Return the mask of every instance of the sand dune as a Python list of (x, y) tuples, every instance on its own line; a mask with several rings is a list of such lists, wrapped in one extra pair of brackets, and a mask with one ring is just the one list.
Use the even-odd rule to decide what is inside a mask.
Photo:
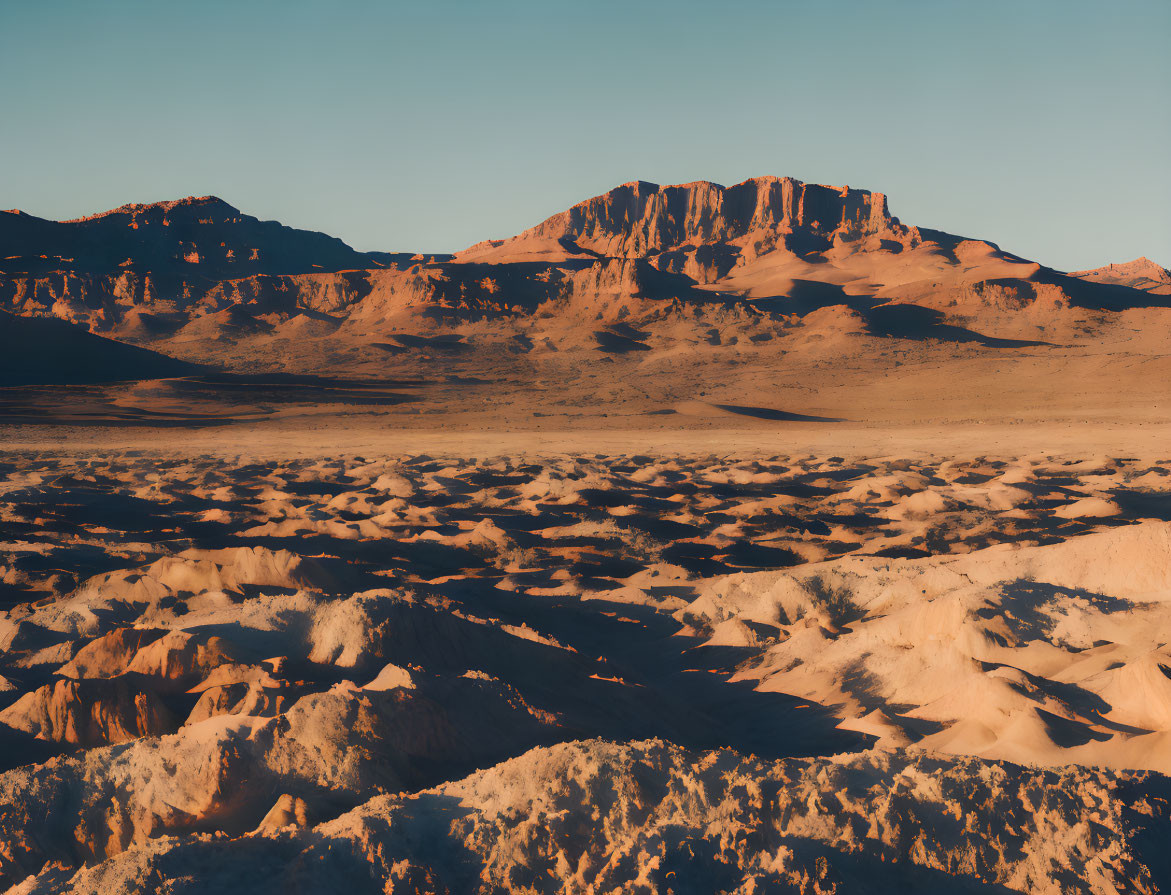
[(742, 664), (735, 678), (837, 707), (846, 728), (876, 734), (880, 743), (1031, 763), (1068, 763), (1171, 771), (1166, 750), (1171, 714), (1171, 654), (1161, 633), (1169, 629), (1171, 527), (1152, 521), (1045, 546), (1023, 548), (989, 547), (960, 557), (876, 561), (859, 557), (803, 566), (799, 572), (742, 574), (711, 581), (698, 599), (678, 614), (692, 626), (712, 633), (709, 644), (756, 647), (754, 656)]

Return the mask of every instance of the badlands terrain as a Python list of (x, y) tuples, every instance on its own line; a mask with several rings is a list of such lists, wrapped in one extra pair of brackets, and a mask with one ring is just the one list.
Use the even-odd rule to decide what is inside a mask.
[(0, 887), (17, 893), (138, 892), (1156, 893), (1171, 887), (1171, 273), (1147, 259), (1076, 272), (1054, 271), (993, 245), (899, 222), (880, 193), (763, 177), (734, 186), (626, 184), (514, 235), (451, 255), (355, 252), (337, 239), (254, 219), (214, 197), (127, 207), (69, 223), (0, 212)]

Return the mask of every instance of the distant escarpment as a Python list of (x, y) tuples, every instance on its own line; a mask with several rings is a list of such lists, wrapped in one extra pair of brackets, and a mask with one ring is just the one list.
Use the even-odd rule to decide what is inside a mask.
[(259, 274), (302, 273), (380, 267), (401, 260), (403, 256), (355, 251), (339, 239), (317, 232), (301, 230), (248, 216), (217, 197), (205, 196), (143, 205), (131, 204), (88, 217), (60, 222), (45, 220), (17, 211), (0, 212), (0, 240), (5, 252), (0, 268), (7, 274), (37, 275), (58, 270), (110, 275), (127, 270), (148, 271), (159, 277), (167, 273), (180, 278), (235, 279)]
[(1171, 274), (1146, 260), (1068, 275), (1002, 250), (990, 242), (902, 224), (890, 214), (885, 194), (853, 188), (807, 184), (790, 178), (760, 177), (727, 187), (704, 181), (672, 186), (632, 181), (574, 206), (511, 238), (482, 242), (454, 255), (358, 252), (333, 237), (258, 220), (211, 196), (120, 208), (85, 219), (57, 223), (14, 212), (0, 213), (0, 308), (18, 315), (58, 317), (112, 337), (146, 343), (179, 341), (178, 353), (197, 359), (204, 350), (230, 354), (238, 340), (272, 335), (304, 341), (320, 333), (378, 345), (393, 331), (480, 325), (546, 330), (550, 318), (586, 333), (578, 342), (591, 345), (596, 322), (652, 324), (679, 311), (705, 332), (719, 315), (794, 322), (826, 309), (877, 337), (956, 340), (978, 343), (1076, 337), (1109, 311), (1171, 306)]
[(1075, 272), (1070, 275), (1090, 282), (1120, 285), (1159, 295), (1171, 295), (1171, 271), (1145, 257), (1141, 257), (1127, 263), (1112, 264), (1096, 269)]
[(728, 187), (704, 181), (667, 187), (641, 181), (625, 184), (564, 211), (511, 239), (480, 243), (457, 255), (460, 260), (503, 261), (578, 255), (608, 258), (651, 258), (659, 268), (694, 275), (708, 283), (725, 275), (740, 258), (751, 258), (781, 247), (800, 252), (829, 248), (836, 242), (881, 236), (905, 246), (920, 242), (919, 234), (890, 216), (885, 195), (864, 190), (808, 184), (789, 178), (761, 177)]

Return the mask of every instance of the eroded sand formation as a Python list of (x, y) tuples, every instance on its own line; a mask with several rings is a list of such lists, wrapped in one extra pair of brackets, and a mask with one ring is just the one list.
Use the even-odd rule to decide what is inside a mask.
[(6, 772), (0, 775), (0, 875), (20, 892), (265, 890), (448, 891), (891, 891), (1156, 892), (1168, 877), (1159, 841), (1166, 834), (1171, 710), (1171, 523), (1171, 463), (1111, 457), (940, 460), (617, 456), (469, 459), (417, 456), (255, 462), (220, 458), (9, 458), (2, 510), (8, 606), (0, 627)]

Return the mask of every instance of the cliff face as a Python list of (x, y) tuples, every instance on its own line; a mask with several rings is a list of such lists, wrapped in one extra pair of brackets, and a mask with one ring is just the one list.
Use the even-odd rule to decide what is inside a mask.
[(793, 234), (811, 238), (822, 246), (829, 246), (835, 238), (853, 239), (880, 234), (901, 241), (913, 239), (915, 234), (889, 215), (884, 194), (855, 189), (808, 184), (789, 178), (761, 177), (728, 187), (704, 181), (667, 187), (641, 181), (625, 184), (571, 208), (510, 239), (478, 244), (457, 257), (504, 257), (523, 251), (539, 253), (559, 244), (567, 252), (615, 258), (641, 258), (724, 245), (744, 249), (771, 249)]
[[(534, 316), (546, 312), (563, 320), (593, 320), (641, 306), (643, 301), (693, 294), (692, 281), (663, 272), (641, 259), (603, 259), (554, 265), (466, 263), (448, 262), (414, 266), (402, 271), (370, 271), (368, 291), (347, 310), (351, 322), (373, 324), (401, 317), (414, 316), (452, 323), (494, 318)], [(711, 298), (707, 294), (693, 295), (697, 301)]]
[(922, 241), (918, 230), (902, 226), (888, 211), (885, 195), (864, 190), (809, 184), (790, 178), (760, 177), (729, 187), (704, 181), (665, 187), (641, 181), (625, 184), (560, 213), (510, 239), (482, 242), (456, 255), (457, 260), (485, 263), (548, 262), (586, 258), (644, 259), (660, 270), (686, 275), (699, 284), (711, 284), (725, 277), (733, 268), (779, 248), (801, 254), (828, 249), (839, 243), (858, 243), (870, 236), (907, 249)]
[(804, 184), (791, 178), (755, 178), (727, 188), (706, 181), (666, 187), (644, 182), (628, 183), (558, 214), (517, 238), (536, 236), (571, 240), (587, 250), (608, 256), (634, 258), (701, 244), (732, 243), (772, 231), (807, 230), (827, 237), (837, 232), (866, 235), (892, 230), (898, 224), (888, 213), (885, 195), (860, 190)]
[(85, 326), (93, 331), (118, 330), (127, 319), (142, 311), (178, 325), (186, 318), (236, 305), (246, 306), (250, 312), (286, 314), (302, 310), (339, 314), (369, 293), (371, 277), (380, 271), (360, 270), (305, 274), (260, 274), (235, 280), (194, 277), (178, 279), (147, 272), (127, 270), (115, 275), (53, 271), (36, 276), (0, 276), (0, 309), (24, 316), (52, 316)]

